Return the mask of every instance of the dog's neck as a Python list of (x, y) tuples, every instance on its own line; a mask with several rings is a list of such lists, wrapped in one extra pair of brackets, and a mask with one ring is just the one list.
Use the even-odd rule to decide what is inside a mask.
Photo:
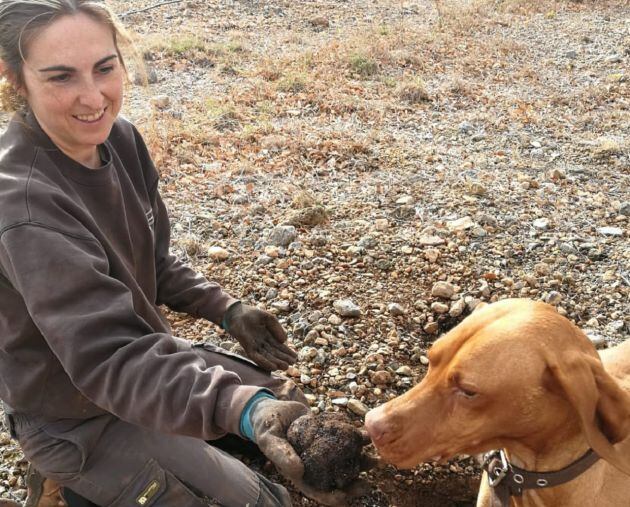
[(536, 435), (529, 439), (511, 441), (505, 446), (509, 460), (516, 465), (527, 470), (540, 472), (557, 471), (571, 464), (587, 452), (590, 447), (577, 421), (569, 423), (555, 429), (551, 434), (543, 435)]

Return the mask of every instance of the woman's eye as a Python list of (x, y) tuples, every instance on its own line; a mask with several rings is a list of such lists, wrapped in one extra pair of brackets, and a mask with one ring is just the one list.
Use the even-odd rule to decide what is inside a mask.
[(107, 74), (114, 70), (114, 66), (112, 65), (108, 65), (110, 66), (101, 67), (97, 70), (102, 74)]
[(59, 83), (67, 82), (70, 78), (70, 74), (64, 73), (65, 74), (61, 74), (53, 76), (49, 78), (49, 81), (56, 82), (61, 82)]

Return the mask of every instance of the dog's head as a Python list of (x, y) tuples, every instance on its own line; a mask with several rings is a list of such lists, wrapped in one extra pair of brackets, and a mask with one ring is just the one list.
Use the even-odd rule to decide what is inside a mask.
[(369, 412), (366, 417), (366, 428), (384, 460), (401, 467), (411, 467), (430, 459), (445, 459), (458, 454), (473, 454), (497, 448), (509, 448), (516, 442), (535, 450), (544, 450), (551, 435), (562, 431), (577, 419), (589, 443), (596, 452), (626, 473), (630, 473), (630, 398), (605, 371), (592, 344), (581, 331), (549, 305), (528, 300), (514, 299), (491, 304), (475, 312), (435, 343), (429, 352), (430, 368), (422, 382), (401, 396)]

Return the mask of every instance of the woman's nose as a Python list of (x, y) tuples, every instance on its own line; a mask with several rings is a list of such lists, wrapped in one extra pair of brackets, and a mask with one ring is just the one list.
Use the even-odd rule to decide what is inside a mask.
[(79, 103), (83, 106), (88, 107), (93, 110), (98, 110), (103, 107), (103, 94), (97, 83), (92, 80), (90, 80), (83, 83), (79, 96)]

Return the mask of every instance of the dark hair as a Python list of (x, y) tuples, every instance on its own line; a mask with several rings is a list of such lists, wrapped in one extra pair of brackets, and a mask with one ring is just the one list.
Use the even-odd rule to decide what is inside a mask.
[(0, 106), (4, 109), (15, 109), (22, 102), (15, 89), (24, 86), (23, 65), (28, 53), (29, 42), (45, 27), (60, 17), (82, 13), (101, 23), (110, 27), (114, 40), (115, 47), (123, 67), (126, 68), (119, 47), (119, 42), (130, 45), (130, 37), (120, 23), (115, 15), (102, 1), (94, 0), (0, 0), (0, 59), (5, 63), (5, 81), (10, 78), (12, 83), (5, 82), (0, 90)]

